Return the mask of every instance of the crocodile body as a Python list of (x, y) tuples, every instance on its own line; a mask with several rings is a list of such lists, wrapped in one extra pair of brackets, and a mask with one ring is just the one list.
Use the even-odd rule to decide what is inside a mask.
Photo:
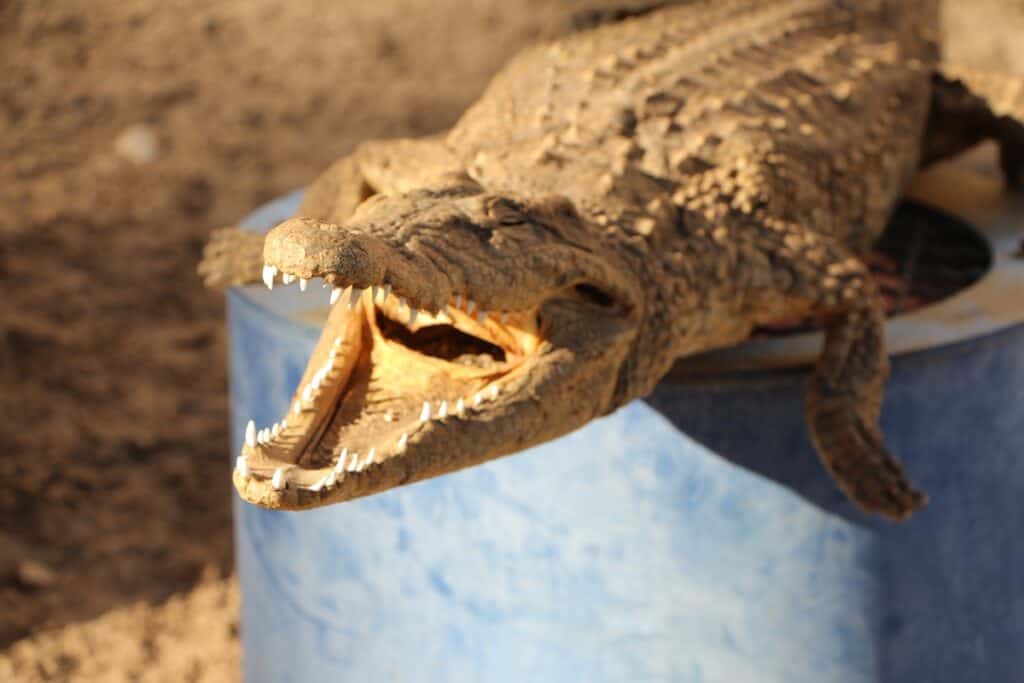
[(265, 506), (299, 509), (336, 502), (465, 467), (556, 437), (649, 392), (679, 357), (741, 342), (759, 325), (805, 315), (818, 316), (826, 327), (826, 344), (807, 393), (808, 428), (824, 463), (846, 493), (864, 509), (902, 519), (925, 503), (883, 444), (877, 424), (887, 366), (880, 299), (860, 257), (881, 232), (910, 178), (922, 164), (951, 156), (988, 136), (1000, 140), (1008, 180), (1020, 181), (1024, 135), (1018, 122), (940, 71), (934, 1), (694, 0), (638, 11), (524, 50), (497, 77), (448, 134), (417, 140), (368, 142), (330, 168), (310, 189), (297, 216), (262, 239), (230, 230), (217, 234), (201, 269), (210, 284), (320, 277), (343, 293), (299, 387), (289, 422), (250, 435), (234, 477), (242, 497)]

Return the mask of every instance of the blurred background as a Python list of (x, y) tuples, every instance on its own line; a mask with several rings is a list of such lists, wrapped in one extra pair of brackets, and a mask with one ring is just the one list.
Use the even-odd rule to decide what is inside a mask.
[[(642, 3), (609, 0), (333, 0), (134, 0), (0, 0), (0, 681), (228, 681), (238, 679), (237, 609), (232, 563), (225, 336), (221, 295), (203, 290), (194, 270), (207, 234), (275, 196), (310, 182), (324, 167), (365, 138), (427, 134), (450, 126), (506, 58), (533, 38), (552, 33), (579, 9)], [(1024, 74), (1024, 0), (946, 0), (947, 56), (959, 63)]]

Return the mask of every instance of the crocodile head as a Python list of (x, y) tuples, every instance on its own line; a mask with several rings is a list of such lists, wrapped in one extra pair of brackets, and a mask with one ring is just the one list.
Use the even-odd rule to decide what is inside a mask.
[(245, 500), (270, 508), (303, 509), (339, 502), (463, 468), (557, 437), (618, 406), (622, 373), (642, 314), (642, 290), (598, 228), (587, 223), (567, 200), (556, 197), (522, 200), (462, 189), (372, 197), (342, 226), (297, 217), (279, 225), (268, 234), (264, 248), (265, 282), (322, 279), (334, 288), (330, 313), (287, 413), (276, 425), (260, 429), (250, 423), (234, 475), (235, 486)]

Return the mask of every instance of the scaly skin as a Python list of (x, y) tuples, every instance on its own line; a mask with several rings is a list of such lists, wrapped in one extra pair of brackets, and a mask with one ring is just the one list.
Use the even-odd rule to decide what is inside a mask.
[[(367, 143), (326, 171), (308, 192), (299, 214), (262, 237), (231, 229), (215, 234), (200, 270), (211, 286), (276, 278), (322, 278), (345, 293), (332, 310), (283, 428), (248, 435), (233, 481), (244, 499), (271, 508), (303, 509), (338, 502), (467, 467), (557, 437), (650, 392), (678, 357), (741, 342), (759, 324), (816, 314), (826, 326), (826, 345), (809, 387), (806, 411), (812, 440), (839, 486), (863, 509), (903, 519), (926, 502), (885, 448), (877, 424), (887, 366), (879, 295), (859, 257), (875, 240), (920, 162), (945, 158), (989, 135), (1000, 139), (1010, 180), (1020, 179), (1021, 125), (953, 81), (937, 76), (936, 12), (931, 1), (854, 3), (831, 0), (700, 0), (633, 13), (525, 50), (498, 74), (485, 94), (446, 135), (426, 139)], [(359, 289), (389, 286), (392, 296)]]

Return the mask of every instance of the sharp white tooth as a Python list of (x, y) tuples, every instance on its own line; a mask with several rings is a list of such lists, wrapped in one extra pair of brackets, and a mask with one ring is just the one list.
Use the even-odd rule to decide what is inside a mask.
[(265, 440), (265, 430), (261, 429), (257, 431), (256, 440), (258, 444), (263, 444)]
[(312, 485), (308, 487), (308, 490), (315, 492), (319, 492), (323, 487), (326, 481), (326, 477), (320, 479)]
[(448, 405), (447, 401), (441, 401), (438, 412), (437, 416), (439, 419), (443, 419), (447, 417), (448, 413)]
[(490, 389), (491, 398), (496, 399), (500, 392), (500, 387), (497, 385), (492, 385)]
[(414, 325), (418, 316), (418, 310), (410, 306), (409, 311), (408, 321), (408, 325), (410, 326)]
[(389, 283), (385, 283), (383, 293), (383, 299), (385, 300), (391, 295), (392, 289), (392, 285)]
[(287, 418), (283, 418), (280, 422), (281, 431), (282, 430), (286, 429), (288, 425)]
[(407, 444), (408, 438), (408, 433), (403, 433), (399, 439), (397, 443), (397, 449), (399, 452), (404, 451)]
[(274, 489), (279, 491), (284, 489), (287, 485), (283, 468), (277, 468), (274, 473), (272, 479), (272, 486)]
[(296, 276), (290, 273), (286, 273), (282, 275), (282, 281), (284, 285), (289, 285), (296, 280)]
[(373, 463), (375, 456), (375, 447), (371, 447), (371, 448), (366, 457), (366, 465)]
[(466, 310), (467, 314), (472, 315), (476, 307), (476, 302), (468, 298)]
[(338, 348), (342, 345), (343, 341), (341, 336), (339, 336), (335, 338), (333, 343), (333, 347)]
[(456, 404), (455, 409), (456, 414), (460, 417), (464, 416), (465, 412), (465, 403), (463, 398), (459, 398)]
[(353, 286), (350, 296), (348, 304), (348, 309), (353, 310), (358, 303), (362, 295), (364, 290), (360, 288)]
[(431, 411), (429, 402), (424, 402), (419, 419), (421, 423), (429, 420)]
[(374, 284), (371, 288), (371, 301), (377, 302), (380, 291), (380, 287)]
[(301, 407), (300, 403), (296, 401), (296, 402), (293, 403), (292, 408), (292, 412), (297, 415), (301, 412)]
[(461, 294), (457, 294), (454, 301), (454, 304), (456, 308), (461, 308), (462, 306), (462, 296)]
[(251, 471), (248, 464), (248, 458), (245, 456), (238, 456), (236, 459), (236, 469), (241, 477), (247, 480), (251, 475)]
[(312, 401), (313, 393), (314, 389), (312, 385), (308, 385), (303, 389), (302, 397), (303, 401), (308, 402)]
[(507, 323), (507, 322), (509, 318), (509, 314), (507, 311), (503, 311), (500, 316), (500, 322), (503, 324)]
[(277, 268), (270, 265), (264, 265), (262, 273), (262, 279), (267, 288), (271, 290), (273, 289), (274, 279), (277, 273)]
[(367, 455), (358, 466), (358, 471), (362, 471), (366, 469), (371, 463), (372, 459), (372, 452), (367, 454)]
[(483, 400), (482, 393), (478, 392), (474, 397), (473, 402), (473, 407), (479, 407)]
[(348, 453), (348, 448), (345, 446), (339, 454), (338, 459), (335, 465), (334, 470), (337, 472), (341, 472), (344, 468)]
[(256, 446), (256, 431), (254, 421), (250, 420), (246, 425), (245, 436), (245, 444), (251, 448)]
[(485, 311), (480, 311), (477, 315), (477, 319), (479, 324), (483, 324), (486, 320), (489, 314)]
[(348, 463), (345, 469), (350, 472), (357, 471), (358, 467), (359, 459), (359, 454), (356, 452), (352, 452)]
[(271, 433), (274, 438), (278, 437), (282, 430), (282, 427), (280, 423), (275, 423), (272, 429)]
[(453, 320), (449, 306), (446, 304), (441, 310), (440, 315), (442, 315), (450, 320)]
[(324, 482), (324, 487), (327, 488), (333, 487), (337, 481), (337, 472), (331, 471), (327, 476)]
[(339, 287), (335, 287), (332, 291), (330, 297), (330, 304), (332, 305), (336, 304), (341, 297), (343, 293), (343, 289)]
[(308, 280), (305, 278), (300, 278), (299, 281), (299, 287), (300, 291), (304, 292), (307, 290), (308, 284)]

